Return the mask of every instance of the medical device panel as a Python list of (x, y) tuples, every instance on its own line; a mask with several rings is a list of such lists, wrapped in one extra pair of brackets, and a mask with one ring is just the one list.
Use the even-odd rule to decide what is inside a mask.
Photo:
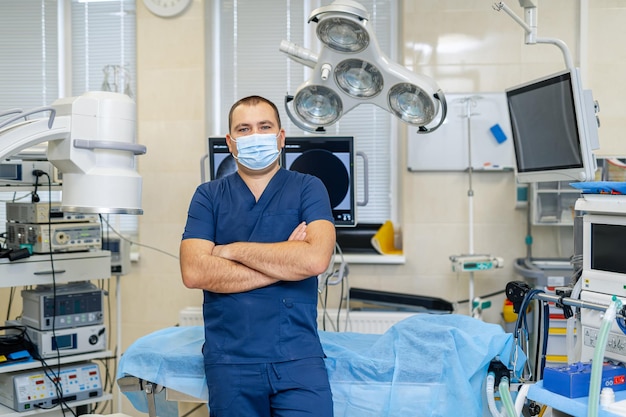
[[(17, 159), (8, 159), (0, 162), (0, 182), (4, 182), (4, 181), (22, 184), (35, 184), (37, 180), (37, 176), (33, 175), (33, 171), (38, 170), (45, 172), (50, 179), (52, 183), (60, 183), (61, 180), (59, 171), (48, 161), (25, 161)], [(43, 181), (47, 183), (47, 179)]]
[(35, 289), (22, 291), (23, 309), (21, 321), (25, 325), (42, 330), (60, 329), (99, 324), (103, 323), (103, 291), (90, 283), (73, 283), (64, 285), (57, 285), (56, 290), (51, 286), (39, 285)]
[[(586, 362), (592, 360), (598, 339), (604, 311), (594, 310), (596, 309), (582, 308), (581, 313), (582, 336), (581, 361)], [(618, 318), (611, 326), (606, 343), (604, 357), (618, 362), (626, 362), (626, 334), (624, 331), (624, 318)], [(580, 298), (583, 301), (607, 305), (611, 302), (612, 295), (598, 293), (590, 291), (582, 291)], [(626, 298), (620, 298), (622, 303), (626, 302)]]
[(34, 203), (28, 202), (6, 202), (6, 217), (9, 222), (24, 223), (40, 223), (83, 222), (89, 222), (87, 221), (97, 222), (99, 218), (97, 214), (65, 213), (61, 210), (61, 202), (38, 202)]
[(46, 372), (43, 368), (32, 370), (0, 374), (0, 403), (19, 412), (39, 409), (50, 408), (61, 402), (78, 401), (101, 396), (103, 391), (98, 365), (94, 363), (64, 365)]
[(287, 169), (313, 175), (321, 179), (328, 192), (336, 227), (346, 227), (355, 226), (357, 222), (356, 213), (354, 167), (354, 138), (349, 136), (314, 136), (292, 137), (287, 136), (285, 140), (285, 147), (283, 152), (284, 160), (283, 166)]
[(6, 243), (8, 248), (13, 249), (19, 249), (27, 246), (32, 253), (40, 253), (80, 251), (94, 249), (99, 249), (101, 246), (101, 227), (99, 223), (93, 222), (41, 224), (30, 223), (32, 224), (6, 222), (7, 238)]
[(20, 320), (11, 320), (6, 322), (6, 326), (22, 326), (31, 342), (35, 345), (38, 353), (41, 358), (53, 358), (59, 356), (73, 355), (91, 352), (102, 351), (106, 349), (106, 328), (103, 324), (70, 328), (69, 329), (39, 330), (27, 326), (23, 326)]
[(596, 107), (590, 91), (583, 91), (578, 70), (568, 70), (520, 85), (506, 90), (517, 166), (517, 178), (519, 182), (564, 181), (593, 181), (597, 166), (593, 150), (599, 148), (597, 128)]

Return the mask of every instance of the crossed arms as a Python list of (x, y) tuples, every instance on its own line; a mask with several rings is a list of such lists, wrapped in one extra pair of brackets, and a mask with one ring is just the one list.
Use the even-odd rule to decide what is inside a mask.
[(302, 223), (294, 229), (287, 241), (271, 243), (237, 242), (225, 245), (216, 245), (211, 241), (200, 239), (186, 239), (181, 242), (180, 251), (180, 261), (183, 283), (188, 288), (201, 289), (219, 293), (238, 293), (264, 287), (280, 281), (296, 281), (320, 274), (326, 270), (331, 259), (335, 242), (335, 227), (330, 221), (318, 220), (308, 224)]

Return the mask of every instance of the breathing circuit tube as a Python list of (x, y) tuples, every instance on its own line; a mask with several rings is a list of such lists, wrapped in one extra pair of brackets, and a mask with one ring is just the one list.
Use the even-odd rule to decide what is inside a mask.
[(495, 391), (496, 379), (494, 371), (488, 372), (485, 384), (485, 391), (489, 410), (492, 417), (516, 417), (521, 416), (523, 406), (529, 385), (527, 384), (523, 385), (522, 389), (518, 395), (522, 396), (521, 400), (519, 404), (514, 404), (510, 391), (509, 378), (505, 376), (502, 376), (498, 385), (498, 389), (503, 405), (503, 413), (499, 411), (495, 402)]
[(588, 404), (588, 417), (596, 417), (598, 413), (602, 373), (604, 359), (604, 355), (609, 332), (613, 322), (616, 318), (617, 310), (621, 308), (622, 302), (614, 295), (609, 305), (604, 314), (595, 347), (592, 362), (591, 374)]
[(519, 416), (515, 413), (515, 407), (511, 396), (508, 377), (502, 377), (499, 385), (499, 389), (500, 397), (502, 400), (508, 417), (515, 417)]
[(495, 401), (495, 376), (493, 372), (489, 372), (486, 379), (485, 388), (486, 395), (489, 409), (492, 417), (502, 417), (502, 415), (497, 408)]

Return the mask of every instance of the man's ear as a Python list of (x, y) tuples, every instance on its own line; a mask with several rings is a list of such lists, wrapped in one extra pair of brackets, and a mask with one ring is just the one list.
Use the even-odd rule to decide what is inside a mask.
[(230, 134), (226, 134), (225, 139), (226, 137), (226, 143), (231, 154), (234, 153), (234, 149), (236, 152), (236, 144)]
[(285, 145), (285, 140), (286, 136), (285, 131), (284, 129), (281, 129), (279, 133), (278, 144), (279, 145), (279, 149), (283, 149)]

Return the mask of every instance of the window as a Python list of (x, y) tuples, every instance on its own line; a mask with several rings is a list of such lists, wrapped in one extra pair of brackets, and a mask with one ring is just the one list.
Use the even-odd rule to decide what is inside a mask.
[[(210, 135), (224, 135), (227, 131), (227, 116), (231, 105), (238, 99), (248, 95), (261, 95), (271, 100), (278, 106), (287, 135), (303, 135), (302, 131), (291, 123), (284, 111), (284, 98), (287, 93), (294, 94), (299, 85), (306, 80), (311, 69), (293, 61), (279, 51), (280, 42), (284, 39), (318, 52), (320, 48), (315, 32), (315, 23), (307, 24), (308, 17), (313, 10), (330, 2), (291, 0), (213, 0), (208, 14), (212, 54), (208, 54), (209, 61), (207, 72), (211, 77), (207, 83), (209, 87)], [(397, 221), (397, 208), (393, 198), (396, 179), (396, 169), (391, 162), (397, 160), (396, 150), (397, 126), (389, 113), (373, 105), (357, 106), (336, 124), (326, 129), (328, 135), (355, 136), (355, 151), (366, 155), (368, 164), (369, 194), (366, 205), (358, 207), (357, 216), (358, 223), (381, 223), (390, 219)], [(397, 0), (360, 0), (370, 14), (370, 22), (377, 36), (381, 48), (390, 58), (395, 59), (397, 16)], [(365, 202), (365, 184), (364, 159), (355, 160), (357, 181), (357, 201)]]
[[(116, 0), (104, 2), (81, 0), (21, 0), (17, 2), (0, 1), (0, 51), (3, 58), (0, 62), (0, 111), (16, 108), (26, 109), (49, 105), (59, 97), (79, 95), (87, 91), (102, 90), (124, 92), (132, 96), (135, 90), (136, 50), (135, 0)], [(30, 192), (29, 187), (17, 192), (5, 192), (0, 186), (0, 232), (5, 232), (5, 201), (28, 201)], [(136, 234), (138, 222), (136, 216), (124, 215), (110, 215), (107, 219), (115, 229), (126, 234)], [(41, 186), (38, 191), (42, 201), (47, 201), (47, 186)], [(54, 202), (60, 200), (60, 192), (56, 191), (51, 198)], [(63, 33), (59, 33), (59, 28), (64, 28)], [(69, 19), (66, 25), (66, 15)]]

